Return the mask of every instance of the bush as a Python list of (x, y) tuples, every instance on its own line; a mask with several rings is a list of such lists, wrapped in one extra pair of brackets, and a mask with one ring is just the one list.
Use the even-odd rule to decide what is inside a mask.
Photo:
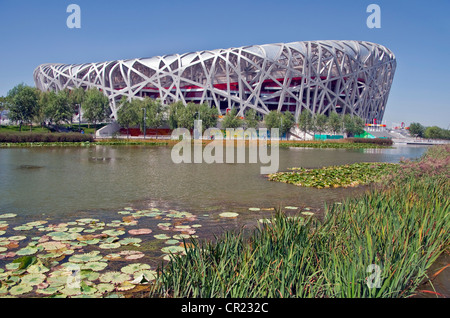
[(26, 143), (49, 142), (71, 142), (69, 143), (78, 142), (93, 142), (94, 138), (90, 135), (77, 133), (11, 133), (0, 133), (0, 142), (9, 143)]
[(392, 139), (380, 138), (373, 138), (375, 139), (367, 138), (347, 138), (346, 141), (353, 143), (358, 143), (373, 144), (389, 146), (393, 145), (393, 143)]

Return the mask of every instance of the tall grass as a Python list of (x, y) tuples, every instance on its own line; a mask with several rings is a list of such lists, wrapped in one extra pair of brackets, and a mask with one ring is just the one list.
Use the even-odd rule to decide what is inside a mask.
[[(427, 277), (427, 270), (440, 254), (449, 247), (449, 219), (450, 205), (449, 161), (450, 147), (437, 147), (430, 150), (419, 162), (404, 162), (402, 171), (388, 178), (388, 185), (371, 191), (359, 198), (346, 199), (343, 203), (325, 207), (326, 214), (322, 222), (315, 218), (288, 217), (279, 209), (269, 223), (262, 225), (247, 236), (241, 231), (236, 233), (228, 232), (216, 238), (215, 242), (202, 242), (193, 239), (184, 256), (173, 256), (172, 261), (161, 267), (152, 292), (153, 297), (248, 297), (252, 298), (269, 297), (343, 297), (347, 298), (378, 297), (407, 297), (412, 295), (417, 288)], [(371, 263), (381, 268), (379, 285), (371, 285), (377, 273), (370, 270)]]

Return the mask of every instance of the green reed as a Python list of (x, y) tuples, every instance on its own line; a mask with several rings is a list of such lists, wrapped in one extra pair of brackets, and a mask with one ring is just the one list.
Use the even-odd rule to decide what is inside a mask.
[[(353, 298), (372, 297), (410, 297), (427, 277), (427, 270), (440, 254), (449, 247), (450, 238), (449, 233), (450, 192), (448, 155), (450, 148), (446, 148), (447, 156), (435, 157), (432, 149), (419, 162), (405, 163), (401, 171), (385, 180), (388, 185), (372, 190), (361, 197), (348, 199), (341, 203), (326, 206), (324, 219), (320, 221), (313, 217), (288, 217), (279, 208), (269, 223), (264, 224), (250, 233), (238, 232), (227, 232), (210, 242), (192, 241), (184, 256), (174, 256), (172, 261), (161, 268), (152, 292), (153, 297), (248, 297), (252, 298), (267, 297), (337, 297)], [(381, 270), (379, 274), (370, 270), (371, 263)], [(371, 285), (375, 277), (379, 277), (379, 284)], [(432, 159), (433, 165), (423, 164)], [(426, 173), (431, 166), (434, 172)]]

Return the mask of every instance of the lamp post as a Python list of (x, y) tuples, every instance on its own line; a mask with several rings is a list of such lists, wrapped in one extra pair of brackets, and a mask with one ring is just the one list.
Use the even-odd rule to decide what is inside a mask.
[(144, 110), (143, 124), (144, 136), (144, 140), (146, 137), (146, 108), (142, 108), (143, 112)]
[(81, 132), (81, 104), (78, 104), (79, 121), (79, 132)]

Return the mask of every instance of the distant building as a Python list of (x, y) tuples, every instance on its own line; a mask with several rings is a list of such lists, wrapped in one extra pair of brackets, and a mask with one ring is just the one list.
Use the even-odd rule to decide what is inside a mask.
[(359, 116), (369, 123), (382, 121), (396, 66), (396, 60), (394, 54), (382, 45), (361, 41), (328, 41), (310, 41), (246, 46), (242, 47), (135, 59), (73, 65), (65, 64), (42, 64), (34, 71), (34, 79), (37, 87), (41, 90), (61, 90), (67, 88), (81, 87), (85, 88), (96, 87), (109, 97), (112, 117), (116, 116), (121, 97), (138, 98), (148, 97), (160, 99), (165, 105), (181, 100), (185, 105), (189, 102), (200, 103), (206, 102), (212, 107), (217, 107), (221, 114), (225, 114), (229, 109), (238, 108), (240, 116), (244, 114), (246, 109), (253, 108), (263, 115), (272, 110), (292, 112), (297, 117), (301, 112), (322, 113), (327, 115), (334, 111), (341, 114), (350, 114)]

